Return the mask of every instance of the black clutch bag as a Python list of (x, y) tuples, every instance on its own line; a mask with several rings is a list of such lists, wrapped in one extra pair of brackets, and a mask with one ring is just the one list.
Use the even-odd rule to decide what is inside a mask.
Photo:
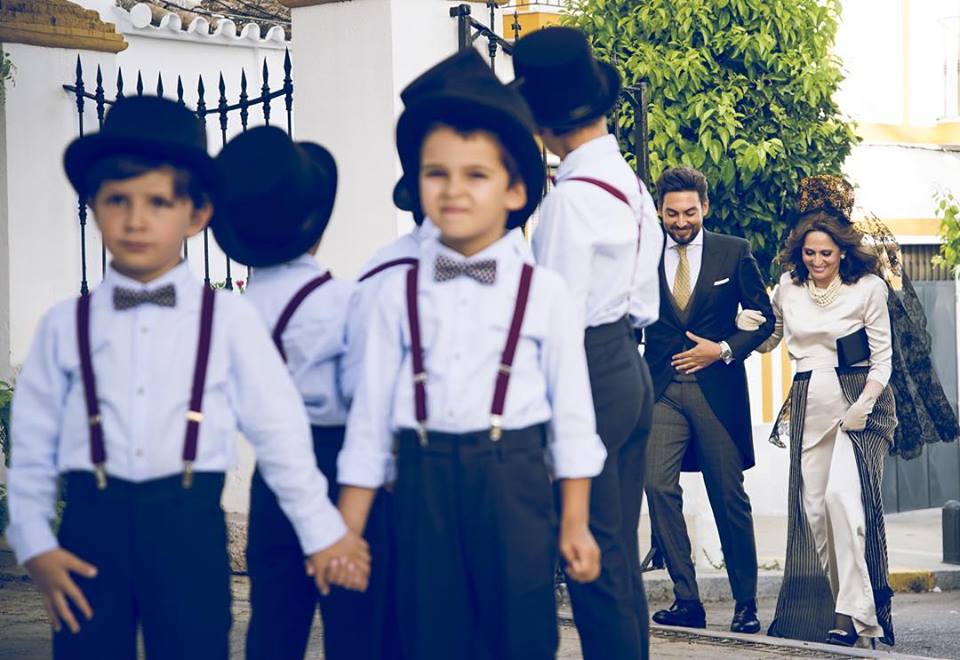
[(838, 363), (841, 368), (849, 368), (870, 358), (870, 351), (867, 334), (865, 328), (862, 328), (856, 332), (836, 340), (837, 347)]

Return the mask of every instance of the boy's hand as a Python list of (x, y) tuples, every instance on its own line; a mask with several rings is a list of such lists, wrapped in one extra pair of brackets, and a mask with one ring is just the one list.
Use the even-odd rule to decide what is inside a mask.
[(84, 595), (70, 575), (72, 571), (87, 578), (94, 578), (97, 573), (97, 568), (69, 552), (59, 547), (36, 556), (27, 561), (25, 566), (31, 578), (40, 592), (52, 626), (55, 632), (61, 631), (61, 620), (74, 633), (79, 632), (80, 626), (71, 610), (67, 598), (71, 600), (88, 621), (93, 618), (93, 612)]
[(328, 595), (330, 584), (337, 584), (346, 588), (361, 591), (366, 590), (370, 569), (370, 556), (367, 542), (353, 531), (349, 531), (343, 537), (331, 546), (308, 557), (306, 563), (306, 573), (313, 577), (321, 594)]
[(594, 581), (599, 577), (601, 568), (600, 561), (600, 550), (586, 523), (562, 524), (560, 536), (560, 551), (566, 562), (566, 571), (570, 578), (577, 582), (585, 583)]

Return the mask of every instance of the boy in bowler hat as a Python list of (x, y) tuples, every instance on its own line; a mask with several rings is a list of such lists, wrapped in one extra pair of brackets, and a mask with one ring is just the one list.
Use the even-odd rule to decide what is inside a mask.
[(375, 492), (388, 478), (395, 457), (401, 639), (405, 657), (421, 660), (460, 658), (554, 658), (558, 641), (553, 573), (559, 534), (547, 462), (558, 482), (563, 502), (558, 545), (573, 580), (592, 581), (599, 570), (599, 554), (588, 529), (589, 479), (601, 469), (605, 454), (595, 431), (580, 328), (569, 324), (568, 292), (558, 276), (533, 264), (514, 236), (539, 202), (545, 174), (529, 111), (520, 95), (503, 85), (475, 51), (468, 50), (443, 61), (410, 86), (435, 77), (437, 86), (408, 104), (397, 126), (397, 145), (403, 169), (419, 182), (410, 189), (413, 204), (434, 222), (441, 234), (422, 243), (417, 265), (387, 272), (367, 336), (364, 362), (349, 418), (345, 447), (338, 460), (341, 510), (352, 529), (362, 528)]
[(649, 371), (637, 348), (634, 332), (655, 322), (658, 315), (657, 265), (663, 240), (652, 199), (620, 153), (616, 138), (608, 133), (605, 117), (617, 103), (621, 83), (616, 68), (595, 59), (583, 32), (568, 28), (547, 28), (521, 39), (514, 48), (514, 67), (520, 89), (533, 111), (544, 145), (562, 159), (555, 186), (543, 201), (532, 247), (538, 263), (561, 274), (570, 288), (578, 322), (585, 330), (585, 344), (598, 432), (608, 452), (604, 469), (592, 482), (590, 515), (591, 529), (603, 555), (603, 570), (597, 582), (568, 585), (584, 656), (588, 660), (633, 659), (647, 655), (647, 612), (640, 571), (637, 531), (642, 497), (643, 451), (651, 424), (652, 389)]
[[(69, 181), (91, 208), (112, 260), (102, 283), (91, 294), (58, 304), (44, 316), (19, 378), (12, 417), (12, 461), (8, 479), (11, 520), (6, 537), (40, 591), (54, 628), (54, 658), (136, 658), (139, 628), (148, 658), (226, 660), (229, 651), (230, 577), (224, 516), (220, 504), (225, 472), (236, 464), (235, 439), (239, 430), (253, 444), (266, 481), (292, 519), (306, 565), (323, 591), (330, 576), (348, 582), (349, 571), (332, 567), (334, 558), (347, 557), (361, 569), (369, 559), (364, 542), (350, 534), (327, 496), (327, 482), (312, 461), (307, 418), (295, 388), (253, 308), (240, 297), (217, 294), (195, 278), (179, 254), (184, 240), (205, 229), (219, 185), (202, 123), (187, 109), (156, 96), (120, 99), (108, 113), (100, 132), (76, 139), (66, 150), (64, 164)], [(58, 535), (51, 530), (59, 479), (64, 487), (66, 505)]]
[[(239, 135), (226, 144), (216, 160), (224, 184), (223, 211), (212, 225), (220, 247), (233, 259), (254, 268), (245, 296), (256, 308), (276, 344), (272, 352), (284, 360), (306, 408), (312, 430), (314, 462), (331, 484), (331, 497), (336, 498), (336, 460), (343, 443), (348, 408), (340, 386), (341, 359), (345, 348), (345, 322), (354, 284), (334, 278), (314, 259), (334, 207), (338, 178), (335, 160), (328, 150), (312, 142), (295, 142), (279, 128), (260, 126)], [(247, 556), (252, 614), (247, 633), (246, 654), (250, 660), (292, 660), (304, 657), (319, 595), (305, 572), (294, 528), (263, 479), (264, 465), (259, 464), (252, 479)], [(388, 597), (386, 575), (386, 515), (378, 501), (366, 532), (372, 557), (378, 564), (365, 594), (334, 587), (318, 601), (324, 623), (324, 653), (329, 660), (380, 660), (396, 647), (396, 634), (386, 631)]]

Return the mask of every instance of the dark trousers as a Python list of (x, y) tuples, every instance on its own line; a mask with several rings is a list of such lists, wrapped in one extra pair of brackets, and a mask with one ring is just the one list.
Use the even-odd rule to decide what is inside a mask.
[(732, 592), (737, 602), (746, 602), (756, 598), (757, 560), (751, 505), (743, 486), (743, 473), (741, 456), (728, 432), (713, 412), (694, 377), (681, 376), (669, 385), (655, 405), (654, 424), (647, 451), (646, 487), (652, 526), (672, 580), (676, 597), (683, 600), (699, 599), (691, 548), (682, 511), (682, 490), (679, 483), (683, 458), (691, 444), (696, 454), (718, 530)]
[(398, 586), (399, 618), (404, 657), (417, 660), (543, 660), (555, 658), (558, 636), (553, 576), (557, 553), (557, 525), (551, 488), (544, 457), (545, 430), (543, 425), (504, 433), (500, 442), (493, 442), (487, 432), (456, 435), (430, 432), (427, 446), (421, 446), (412, 430), (398, 433), (398, 475), (396, 491), (398, 518)]
[(582, 654), (586, 660), (630, 660), (647, 657), (647, 608), (642, 584), (637, 536), (643, 488), (644, 448), (649, 427), (652, 387), (649, 371), (638, 352), (632, 329), (626, 319), (586, 330), (585, 345), (598, 431), (608, 454), (603, 470), (591, 483), (590, 528), (602, 552), (602, 568), (600, 576), (595, 582), (584, 584), (567, 581), (574, 617), (581, 639)]
[[(332, 586), (329, 596), (321, 597), (313, 579), (305, 574), (303, 553), (293, 528), (281, 509), (275, 496), (257, 471), (254, 475), (251, 490), (247, 558), (250, 587), (251, 618), (247, 633), (246, 656), (249, 660), (301, 660), (305, 653), (318, 601), (323, 621), (324, 655), (330, 660), (378, 660), (399, 657), (392, 589), (395, 568), (391, 526), (389, 494), (384, 491), (378, 493), (368, 520), (365, 537), (370, 547), (372, 563), (368, 590), (361, 593)], [(335, 502), (338, 493), (336, 460), (343, 443), (344, 428), (313, 427), (314, 447), (318, 467), (328, 480), (330, 498)]]
[(73, 607), (81, 629), (76, 636), (65, 627), (53, 637), (54, 657), (59, 660), (135, 660), (138, 625), (142, 630), (147, 658), (165, 660), (226, 660), (229, 652), (230, 608), (230, 578), (224, 515), (219, 503), (225, 476), (221, 473), (196, 473), (191, 489), (182, 488), (180, 475), (138, 483), (110, 478), (106, 490), (98, 490), (92, 473), (72, 472), (64, 475), (66, 505), (59, 533), (60, 546), (97, 567), (98, 575), (91, 579), (72, 574), (95, 614), (89, 622)]

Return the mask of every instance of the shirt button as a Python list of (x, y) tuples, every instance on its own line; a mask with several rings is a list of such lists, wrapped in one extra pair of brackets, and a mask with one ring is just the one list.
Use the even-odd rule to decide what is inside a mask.
[(142, 449), (138, 449), (135, 451), (135, 455), (138, 457), (142, 457), (143, 455), (143, 451)]
[(452, 411), (448, 411), (447, 415), (449, 418), (453, 418), (455, 415), (456, 414)]
[(141, 334), (147, 334), (149, 330), (147, 326), (141, 326), (140, 330)]
[(137, 388), (136, 393), (139, 395), (143, 395), (145, 390), (144, 389), (142, 386)]

